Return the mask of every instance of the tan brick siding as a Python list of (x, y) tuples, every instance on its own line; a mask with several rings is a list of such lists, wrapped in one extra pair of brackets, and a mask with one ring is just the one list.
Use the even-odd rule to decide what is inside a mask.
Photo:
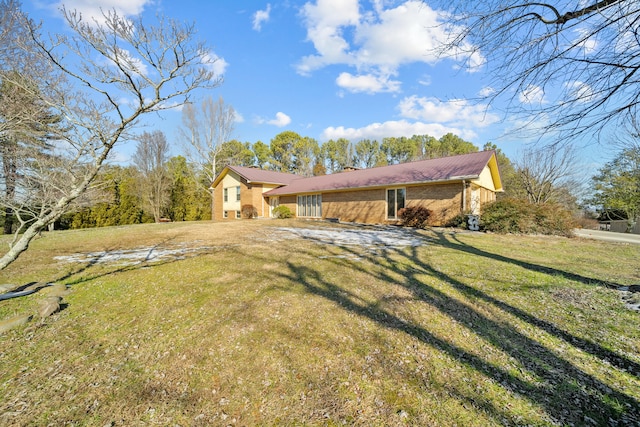
[(222, 210), (223, 204), (223, 189), (221, 184), (214, 188), (213, 213), (213, 220), (223, 220), (223, 214)]
[[(255, 207), (259, 216), (262, 216), (263, 209), (262, 184), (247, 184), (246, 179), (242, 178), (240, 180), (240, 209), (247, 204)], [(228, 210), (228, 218), (224, 218), (223, 203), (223, 187), (222, 182), (214, 189), (214, 210), (213, 220), (233, 220), (237, 219), (236, 210)], [(229, 197), (236, 197), (235, 190), (230, 190)]]
[[(322, 218), (338, 218), (342, 221), (377, 224), (395, 222), (386, 220), (386, 188), (326, 193), (322, 193)], [(430, 209), (434, 214), (430, 225), (438, 226), (445, 225), (450, 219), (463, 212), (462, 182), (406, 186), (406, 206), (422, 206)], [(262, 184), (248, 184), (242, 179), (241, 186), (241, 206), (250, 205), (255, 207), (260, 217), (268, 217), (269, 204), (262, 194), (264, 190)], [(223, 191), (220, 184), (214, 191), (214, 220), (223, 220)], [(297, 216), (297, 196), (293, 195), (279, 196), (279, 204), (286, 206)], [(482, 205), (495, 200), (495, 193), (490, 190), (480, 187), (480, 201)], [(466, 190), (466, 203), (470, 204), (471, 190), (469, 185)], [(236, 211), (229, 211), (228, 220), (234, 220), (236, 216)]]
[(248, 205), (253, 207), (258, 217), (264, 216), (263, 200), (262, 191), (263, 187), (262, 184), (247, 184), (244, 178), (241, 183), (241, 209)]
[(462, 212), (462, 182), (457, 183), (437, 184), (407, 187), (407, 207), (420, 206), (430, 209), (433, 213), (433, 218), (429, 221), (431, 225), (438, 226), (445, 225), (449, 220)]
[[(323, 202), (322, 209), (323, 218), (338, 218), (342, 221), (365, 223), (383, 223), (396, 222), (387, 220), (386, 188), (345, 192), (326, 193), (322, 195)], [(432, 225), (443, 225), (450, 219), (461, 213), (462, 207), (462, 183), (450, 183), (448, 184), (436, 184), (406, 187), (406, 206), (423, 206), (433, 211), (434, 215)]]
[(342, 221), (350, 222), (369, 223), (384, 223), (386, 219), (386, 202), (385, 189), (374, 189), (372, 190), (365, 190), (334, 193), (324, 193), (322, 196), (322, 214), (323, 218), (338, 218)]

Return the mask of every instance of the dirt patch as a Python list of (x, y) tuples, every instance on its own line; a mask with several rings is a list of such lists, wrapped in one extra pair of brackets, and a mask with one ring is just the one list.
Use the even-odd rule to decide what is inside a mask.
[(310, 240), (319, 243), (340, 246), (357, 246), (370, 249), (385, 248), (391, 248), (414, 247), (423, 245), (426, 241), (408, 230), (400, 228), (368, 229), (295, 228), (291, 227), (282, 227), (274, 229), (278, 237), (288, 239), (300, 238)]
[[(268, 229), (267, 241), (280, 241), (284, 239), (305, 239), (321, 244), (340, 246), (354, 246), (373, 251), (388, 248), (416, 247), (425, 244), (425, 240), (411, 231), (406, 229), (390, 227), (370, 229), (315, 228), (277, 227)], [(166, 248), (152, 246), (129, 249), (81, 253), (53, 257), (57, 261), (65, 263), (105, 264), (109, 265), (126, 266), (149, 263), (180, 260), (204, 252), (223, 247), (204, 245), (202, 241), (183, 242), (178, 247)]]
[(104, 251), (85, 253), (80, 253), (69, 255), (52, 257), (59, 262), (72, 263), (103, 264), (125, 266), (134, 265), (144, 263), (170, 261), (184, 259), (191, 255), (210, 250), (213, 246), (205, 246), (200, 244), (200, 242), (183, 243), (180, 247), (170, 248), (146, 247), (123, 250)]

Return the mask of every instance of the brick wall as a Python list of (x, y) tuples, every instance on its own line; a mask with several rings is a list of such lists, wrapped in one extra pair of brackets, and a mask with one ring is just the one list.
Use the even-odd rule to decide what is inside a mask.
[(374, 189), (372, 190), (366, 190), (330, 193), (326, 193), (322, 195), (322, 212), (323, 218), (338, 218), (342, 221), (350, 222), (369, 223), (384, 223), (386, 220), (386, 202), (385, 189)]
[[(387, 210), (386, 201), (386, 188), (343, 192), (327, 193), (322, 194), (322, 218), (338, 218), (342, 221), (365, 223), (383, 223), (396, 222), (387, 220), (386, 215)], [(434, 216), (432, 225), (443, 225), (450, 219), (461, 213), (462, 209), (462, 183), (449, 183), (447, 184), (435, 184), (406, 187), (406, 206), (423, 206), (433, 211)], [(292, 199), (290, 208), (295, 212), (295, 199)]]
[(263, 188), (262, 184), (247, 184), (246, 180), (242, 179), (241, 184), (241, 206), (243, 207), (247, 205), (253, 206), (257, 215), (257, 216), (261, 217), (265, 215), (263, 204), (263, 199), (262, 192)]
[[(326, 193), (322, 193), (322, 218), (338, 218), (342, 221), (351, 222), (379, 224), (393, 222), (386, 219), (386, 188)], [(430, 209), (433, 213), (432, 225), (437, 226), (444, 225), (450, 219), (463, 212), (462, 182), (407, 186), (406, 206), (422, 206)], [(264, 200), (262, 184), (249, 184), (243, 179), (241, 183), (241, 205), (253, 205), (260, 216), (268, 217), (268, 203)], [(222, 184), (215, 189), (214, 220), (223, 220), (223, 199)], [(293, 195), (279, 196), (279, 204), (286, 206), (297, 216), (297, 196)], [(495, 200), (495, 193), (481, 187), (481, 204)], [(235, 219), (235, 211), (230, 211), (228, 220)], [(470, 188), (467, 188), (467, 204), (470, 204)]]
[(439, 226), (444, 225), (449, 220), (462, 212), (462, 183), (447, 183), (445, 184), (435, 184), (407, 187), (407, 207), (420, 206), (430, 209), (433, 213), (433, 218), (430, 225)]
[(215, 220), (223, 220), (223, 214), (222, 210), (223, 204), (223, 189), (221, 184), (214, 188), (213, 212), (212, 219)]

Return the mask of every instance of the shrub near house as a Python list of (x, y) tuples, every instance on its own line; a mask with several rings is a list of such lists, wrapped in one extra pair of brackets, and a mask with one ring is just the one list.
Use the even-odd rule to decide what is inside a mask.
[(571, 213), (558, 204), (551, 203), (533, 204), (523, 199), (506, 198), (487, 205), (483, 208), (480, 220), (480, 225), (483, 230), (501, 233), (535, 234), (572, 236), (576, 223)]

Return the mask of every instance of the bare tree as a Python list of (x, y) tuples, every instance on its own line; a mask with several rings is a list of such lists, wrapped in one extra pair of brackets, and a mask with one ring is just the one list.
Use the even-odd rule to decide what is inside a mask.
[(137, 147), (132, 159), (140, 174), (139, 185), (139, 193), (146, 208), (152, 212), (155, 222), (160, 222), (163, 213), (167, 208), (170, 201), (170, 193), (171, 179), (169, 175), (167, 164), (169, 149), (169, 145), (163, 132), (159, 131), (150, 132), (144, 132), (139, 136)]
[(451, 37), (440, 53), (468, 58), (471, 66), (486, 64), (492, 77), (492, 85), (484, 101), (509, 100), (509, 112), (526, 113), (528, 127), (535, 127), (540, 131), (564, 131), (564, 137), (576, 136), (589, 130), (597, 136), (610, 125), (619, 125), (638, 115), (640, 66), (640, 37), (637, 32), (640, 21), (640, 2), (627, 0), (608, 0), (585, 2), (573, 0), (562, 0), (551, 3), (516, 0), (491, 0), (477, 1), (456, 0), (440, 2), (440, 6), (450, 11), (446, 25)]
[(526, 150), (515, 163), (516, 174), (519, 186), (523, 189), (527, 199), (532, 203), (562, 202), (568, 192), (573, 188), (579, 187), (575, 180), (577, 167), (575, 149), (571, 146), (554, 146)]
[[(220, 83), (211, 70), (208, 52), (203, 44), (195, 40), (195, 30), (193, 26), (159, 18), (157, 25), (150, 26), (137, 19), (124, 18), (113, 12), (106, 12), (100, 21), (85, 21), (79, 13), (62, 9), (70, 34), (45, 37), (40, 34), (38, 28), (17, 8), (11, 12), (30, 37), (19, 47), (48, 66), (31, 79), (38, 91), (33, 93), (53, 112), (63, 118), (63, 128), (53, 138), (55, 155), (27, 165), (13, 201), (2, 200), (11, 206), (19, 221), (15, 236), (8, 251), (0, 258), (0, 269), (5, 268), (29, 247), (30, 242), (42, 229), (62, 216), (76, 200), (87, 191), (117, 143), (131, 138), (131, 131), (145, 114), (154, 113), (188, 102), (192, 93), (199, 88), (210, 88)], [(8, 73), (3, 73), (2, 80), (21, 84)]]
[(218, 158), (223, 144), (229, 140), (234, 129), (236, 117), (235, 111), (232, 106), (225, 104), (221, 96), (216, 103), (210, 96), (203, 100), (199, 106), (188, 104), (183, 107), (182, 114), (183, 125), (179, 130), (179, 134), (184, 146), (187, 158), (191, 164), (195, 165), (194, 171), (206, 178), (202, 190), (209, 192), (209, 188), (219, 171)]

